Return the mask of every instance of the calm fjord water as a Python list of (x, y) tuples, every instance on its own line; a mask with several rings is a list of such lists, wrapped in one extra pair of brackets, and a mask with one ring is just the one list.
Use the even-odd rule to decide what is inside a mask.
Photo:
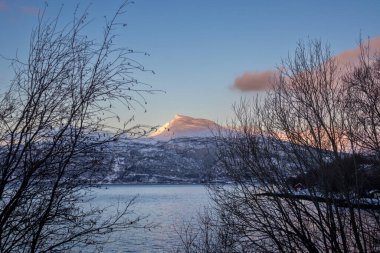
[[(179, 244), (179, 238), (174, 228), (180, 228), (184, 221), (189, 221), (197, 216), (198, 212), (201, 212), (205, 206), (209, 205), (209, 196), (206, 188), (201, 185), (109, 185), (94, 191), (95, 199), (91, 201), (91, 205), (96, 206), (107, 206), (121, 202), (125, 202), (138, 195), (137, 202), (133, 207), (135, 215), (148, 216), (148, 221), (158, 224), (156, 228), (150, 230), (142, 229), (131, 229), (125, 232), (115, 235), (114, 242), (104, 247), (104, 252), (174, 252)], [(111, 208), (108, 214), (111, 214), (112, 210)]]

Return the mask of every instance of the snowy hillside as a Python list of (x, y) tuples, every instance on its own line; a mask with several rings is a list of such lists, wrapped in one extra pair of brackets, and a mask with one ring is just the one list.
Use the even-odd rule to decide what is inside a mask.
[(212, 138), (200, 137), (193, 137), (191, 138), (178, 138), (167, 141), (144, 140), (134, 141), (119, 141), (117, 145), (112, 147), (112, 152), (108, 152), (103, 161), (101, 175), (98, 176), (101, 183), (201, 183), (216, 179), (223, 180), (223, 175), (219, 173), (216, 158), (216, 147)]

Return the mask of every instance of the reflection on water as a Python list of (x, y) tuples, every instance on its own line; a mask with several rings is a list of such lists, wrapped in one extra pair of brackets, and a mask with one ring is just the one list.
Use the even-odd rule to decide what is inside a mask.
[[(95, 199), (91, 201), (91, 205), (98, 206), (107, 206), (120, 202), (125, 202), (137, 195), (137, 202), (133, 207), (137, 215), (148, 216), (148, 220), (159, 225), (150, 231), (145, 229), (132, 229), (116, 236), (115, 242), (105, 248), (105, 252), (170, 252), (174, 251), (179, 243), (179, 239), (174, 229), (175, 225), (178, 228), (184, 221), (189, 221), (192, 217), (196, 217), (197, 213), (203, 209), (203, 207), (208, 205), (209, 201), (207, 190), (204, 186), (198, 185), (109, 185), (94, 191)], [(113, 212), (110, 208), (109, 212)]]

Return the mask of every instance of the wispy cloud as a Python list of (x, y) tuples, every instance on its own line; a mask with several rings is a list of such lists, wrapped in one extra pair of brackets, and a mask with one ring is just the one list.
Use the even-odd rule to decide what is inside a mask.
[(32, 15), (34, 16), (38, 16), (40, 11), (40, 9), (36, 7), (32, 6), (21, 6), (17, 9), (22, 13)]
[[(271, 89), (271, 82), (278, 71), (273, 69), (259, 72), (255, 71), (251, 72), (247, 72), (240, 76), (236, 78), (231, 88), (235, 90), (239, 90), (244, 92), (253, 91), (260, 91), (267, 90)], [(334, 57), (339, 65), (343, 66), (347, 64), (354, 63), (357, 61), (360, 54), (360, 47), (356, 47), (356, 48), (345, 51), (339, 54)], [(377, 52), (380, 53), (380, 35), (368, 41), (364, 41), (363, 44), (365, 46), (369, 45), (370, 50), (369, 54), (373, 54)]]
[(39, 14), (40, 10), (39, 8), (34, 6), (28, 5), (22, 5), (16, 2), (12, 2), (3, 0), (0, 0), (0, 12), (10, 12), (13, 14), (20, 14), (20, 13), (29, 15), (36, 16)]

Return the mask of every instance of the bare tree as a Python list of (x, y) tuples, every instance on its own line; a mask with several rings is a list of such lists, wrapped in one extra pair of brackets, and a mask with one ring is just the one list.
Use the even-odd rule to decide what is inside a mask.
[(234, 252), (248, 252), (243, 248), (241, 243), (237, 243), (237, 237), (239, 237), (239, 231), (234, 230), (236, 227), (229, 215), (222, 210), (205, 208), (204, 212), (198, 214), (198, 219), (193, 219), (189, 221), (183, 222), (182, 226), (175, 227), (175, 230), (180, 240), (180, 246), (177, 250), (177, 252), (184, 252), (188, 253), (201, 252), (207, 253), (208, 252), (221, 252), (225, 253)]
[(88, 194), (93, 180), (101, 166), (102, 149), (109, 147), (108, 143), (114, 141), (122, 135), (143, 135), (149, 128), (141, 126), (129, 127), (126, 123), (122, 129), (110, 129), (107, 125), (107, 119), (118, 116), (111, 111), (113, 102), (122, 103), (129, 109), (137, 105), (144, 107), (145, 100), (143, 94), (153, 92), (150, 87), (143, 84), (132, 77), (135, 71), (146, 71), (142, 65), (130, 58), (132, 54), (139, 53), (127, 48), (119, 48), (114, 44), (116, 28), (126, 26), (118, 21), (119, 16), (123, 14), (129, 2), (125, 1), (110, 20), (106, 20), (101, 42), (91, 39), (84, 34), (84, 29), (88, 24), (88, 13), (79, 14), (75, 12), (74, 19), (64, 26), (60, 25), (59, 15), (53, 19), (47, 19), (43, 13), (39, 17), (39, 24), (31, 35), (29, 55), (25, 63), (18, 59), (11, 60), (15, 76), (7, 92), (0, 98), (0, 252), (60, 252), (91, 245), (101, 245), (110, 233), (138, 225), (139, 217), (128, 216), (133, 200), (117, 209), (115, 215), (108, 217), (102, 216), (103, 209), (84, 204), (90, 199)]
[(377, 156), (377, 159), (380, 159), (380, 142), (379, 138), (380, 124), (379, 120), (380, 116), (380, 60), (378, 56), (371, 56), (370, 51), (369, 44), (360, 43), (361, 53), (358, 64), (351, 69), (351, 72), (344, 77), (344, 82), (348, 98), (346, 104), (347, 113), (350, 119), (348, 130), (355, 146), (353, 148), (359, 152), (365, 152)]
[[(328, 47), (323, 47), (320, 41), (310, 41), (298, 45), (294, 55), (284, 61), (272, 89), (263, 100), (255, 99), (251, 102), (243, 100), (234, 107), (236, 118), (230, 125), (231, 131), (218, 137), (219, 149), (218, 155), (222, 167), (234, 184), (228, 185), (210, 185), (217, 212), (214, 224), (218, 227), (234, 232), (234, 245), (241, 245), (230, 252), (377, 252), (380, 247), (379, 198), (368, 196), (368, 186), (372, 176), (380, 173), (377, 145), (379, 118), (377, 114), (379, 81), (378, 68), (379, 58), (369, 60), (369, 56), (363, 53), (359, 66), (345, 74), (330, 54)], [(222, 252), (217, 247), (204, 252)]]

